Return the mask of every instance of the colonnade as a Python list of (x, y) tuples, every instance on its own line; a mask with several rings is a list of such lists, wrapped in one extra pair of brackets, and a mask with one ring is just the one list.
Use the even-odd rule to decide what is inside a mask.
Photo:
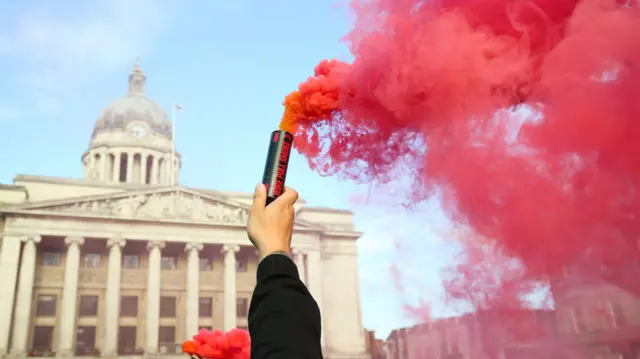
[[(37, 245), (41, 240), (40, 236), (9, 237), (4, 236), (0, 256), (0, 277), (5, 285), (0, 294), (0, 356), (7, 353), (9, 337), (11, 340), (11, 354), (23, 355), (29, 351), (28, 337), (31, 323), (32, 303), (37, 254)], [(84, 243), (84, 237), (70, 236), (65, 238), (66, 251), (63, 290), (59, 326), (58, 342), (53, 344), (60, 356), (73, 356), (75, 339), (78, 290), (81, 256), (81, 247)], [(120, 309), (120, 295), (122, 260), (122, 251), (127, 241), (120, 237), (107, 239), (108, 257), (104, 320), (104, 336), (101, 351), (104, 355), (116, 355), (118, 347), (118, 332)], [(167, 243), (163, 241), (148, 241), (147, 246), (148, 252), (148, 268), (146, 294), (146, 335), (144, 339), (144, 348), (146, 353), (157, 353), (159, 344), (161, 281), (161, 265), (162, 251)], [(203, 248), (203, 244), (198, 242), (189, 242), (184, 245), (187, 256), (186, 291), (187, 295), (185, 329), (185, 333), (197, 333), (199, 324), (199, 253)], [(236, 288), (236, 254), (240, 249), (239, 245), (225, 244), (221, 249), (224, 259), (224, 331), (237, 327)], [(319, 253), (295, 250), (293, 258), (297, 265), (302, 279), (306, 282), (310, 279), (309, 288), (322, 308), (319, 273)], [(306, 266), (313, 277), (306, 276)], [(12, 311), (15, 296), (15, 309)], [(23, 242), (24, 248), (20, 250)]]
[[(109, 150), (91, 150), (87, 156), (84, 164), (85, 178), (110, 182), (120, 182), (136, 184), (147, 184), (158, 185), (169, 184), (171, 180), (171, 154), (159, 154), (154, 152), (137, 150), (128, 151), (111, 149)], [(179, 157), (176, 156), (174, 170), (177, 182), (180, 164)]]

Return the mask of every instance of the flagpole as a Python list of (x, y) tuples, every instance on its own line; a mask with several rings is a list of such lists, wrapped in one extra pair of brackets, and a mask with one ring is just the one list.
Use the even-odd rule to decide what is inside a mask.
[(170, 185), (173, 186), (175, 185), (175, 161), (176, 163), (175, 156), (175, 144), (176, 122), (176, 103), (173, 103), (172, 112), (172, 139), (171, 143), (172, 147), (171, 152), (171, 180)]

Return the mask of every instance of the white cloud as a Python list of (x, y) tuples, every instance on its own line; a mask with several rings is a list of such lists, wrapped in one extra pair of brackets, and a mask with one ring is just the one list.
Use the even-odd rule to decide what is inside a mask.
[(153, 39), (163, 27), (165, 13), (160, 5), (163, 1), (143, 0), (102, 0), (92, 2), (87, 8), (67, 5), (68, 10), (60, 13), (58, 4), (53, 4), (48, 8), (24, 8), (11, 15), (9, 30), (4, 34), (0, 34), (0, 51), (21, 64), (18, 82), (29, 90), (50, 95), (55, 94), (59, 96), (81, 91), (87, 84), (92, 75), (106, 73), (133, 65), (135, 57), (148, 51)]

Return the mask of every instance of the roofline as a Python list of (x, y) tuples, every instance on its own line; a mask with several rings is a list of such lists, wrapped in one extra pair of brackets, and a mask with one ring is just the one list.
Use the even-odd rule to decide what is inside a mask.
[(1, 184), (0, 182), (0, 189), (5, 190), (21, 191), (25, 191), (27, 190), (26, 187), (12, 184)]
[[(162, 185), (136, 184), (119, 182), (115, 183), (111, 183), (98, 181), (94, 181), (80, 178), (70, 178), (49, 176), (27, 175), (18, 174), (13, 178), (14, 183), (18, 181), (24, 181), (42, 183), (77, 185), (85, 185), (93, 187), (110, 188), (114, 188), (123, 190), (142, 189), (156, 189), (168, 186)], [(15, 185), (21, 187), (23, 186)]]
[(307, 211), (320, 212), (327, 213), (331, 213), (348, 214), (353, 215), (354, 213), (353, 211), (346, 209), (335, 209), (327, 207), (319, 207), (307, 206), (300, 209), (299, 212)]
[[(19, 181), (56, 184), (79, 185), (84, 185), (94, 187), (107, 188), (111, 188), (123, 190), (151, 190), (170, 187), (166, 185), (157, 185), (125, 183), (120, 182), (112, 183), (98, 181), (94, 181), (80, 178), (73, 178), (45, 176), (17, 174), (13, 180), (14, 183)], [(241, 192), (227, 191), (214, 189), (200, 188), (188, 186), (182, 186), (178, 184), (178, 186), (188, 190), (192, 190), (205, 194), (209, 192), (215, 195), (222, 196), (232, 199), (232, 198), (251, 199), (253, 194), (249, 192)], [(316, 212), (354, 215), (353, 211), (345, 209), (334, 209), (326, 207), (313, 207), (305, 206), (306, 202), (302, 197), (297, 200), (303, 206), (296, 212), (300, 213), (307, 212)], [(22, 186), (18, 185), (3, 185), (12, 187), (27, 189)]]

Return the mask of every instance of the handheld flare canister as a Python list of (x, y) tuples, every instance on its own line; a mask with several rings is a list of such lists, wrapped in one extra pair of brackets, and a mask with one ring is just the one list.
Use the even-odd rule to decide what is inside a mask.
[(272, 133), (268, 152), (262, 182), (266, 186), (267, 196), (267, 205), (271, 203), (283, 193), (285, 188), (285, 182), (290, 156), (291, 151), (293, 144), (293, 135), (287, 131), (277, 130)]

